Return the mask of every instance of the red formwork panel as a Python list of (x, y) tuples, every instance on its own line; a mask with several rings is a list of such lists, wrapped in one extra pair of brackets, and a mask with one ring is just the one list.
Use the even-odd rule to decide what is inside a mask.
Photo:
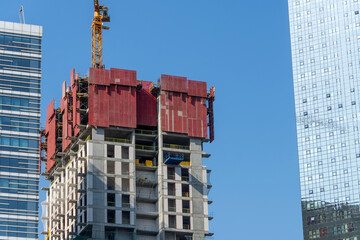
[(207, 83), (205, 82), (190, 80), (188, 80), (188, 95), (191, 96), (195, 96), (205, 98), (207, 97)]
[(163, 91), (161, 94), (161, 113), (162, 131), (168, 132), (183, 133), (188, 133), (187, 109), (187, 94), (182, 93), (178, 92), (171, 92)]
[(132, 128), (136, 128), (136, 90), (134, 87), (126, 86), (114, 85), (109, 86), (109, 113), (108, 111), (109, 119), (109, 126), (116, 126)]
[(75, 69), (72, 69), (70, 73), (70, 78), (71, 86), (72, 88), (75, 84)]
[(46, 124), (47, 124), (49, 120), (53, 117), (55, 113), (54, 104), (54, 99), (52, 99), (52, 100), (48, 106), (47, 109), (47, 117)]
[(72, 95), (73, 107), (72, 112), (73, 110), (73, 123), (72, 121), (73, 126), (74, 136), (76, 136), (79, 134), (80, 130), (78, 127), (80, 124), (80, 113), (77, 111), (80, 107), (80, 102), (78, 98), (77, 100), (77, 91), (78, 87), (75, 83), (72, 90)]
[(56, 118), (54, 117), (52, 118), (51, 118), (48, 125), (47, 142), (47, 172), (49, 172), (51, 168), (55, 165), (55, 162), (52, 160), (56, 152)]
[(188, 135), (192, 137), (207, 138), (208, 135), (207, 130), (207, 107), (204, 98), (193, 96), (189, 96), (188, 99)]
[(142, 82), (142, 87), (138, 92), (137, 90), (136, 101), (136, 113), (137, 125), (152, 126), (157, 126), (157, 101), (155, 96), (151, 94), (150, 90), (150, 86), (153, 82), (143, 81)]
[(72, 124), (69, 122), (73, 119), (71, 117), (71, 113), (69, 110), (69, 100), (67, 96), (61, 99), (62, 113), (63, 113), (62, 118), (62, 151), (65, 152), (71, 143), (71, 140), (68, 139), (73, 135), (72, 132)]
[(110, 85), (110, 70), (102, 69), (101, 69), (90, 68), (89, 75), (89, 83), (91, 84), (102, 85), (106, 85), (106, 86)]
[(127, 86), (136, 86), (137, 84), (137, 75), (136, 71), (130, 70), (119, 69), (111, 68), (110, 71), (110, 84), (120, 85)]
[(42, 153), (42, 137), (43, 137), (42, 133), (40, 133), (39, 142), (39, 174), (41, 174), (41, 169)]
[(175, 76), (167, 75), (163, 75), (165, 74), (161, 75), (161, 89), (167, 91), (179, 92), (186, 93), (188, 92), (188, 81), (186, 77)]
[(88, 113), (89, 121), (89, 125), (103, 127), (109, 127), (109, 98), (108, 87), (106, 86), (90, 86), (89, 89), (89, 98), (88, 102), (89, 114)]

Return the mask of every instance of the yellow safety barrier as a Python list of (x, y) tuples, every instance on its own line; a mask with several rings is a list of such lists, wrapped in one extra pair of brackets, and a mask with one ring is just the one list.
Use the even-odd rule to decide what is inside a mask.
[(146, 160), (145, 162), (145, 166), (153, 166), (153, 162), (150, 160)]

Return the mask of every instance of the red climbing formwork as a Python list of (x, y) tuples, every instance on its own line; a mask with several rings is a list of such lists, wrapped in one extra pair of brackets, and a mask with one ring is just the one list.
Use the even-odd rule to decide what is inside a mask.
[[(150, 91), (150, 87), (152, 83), (153, 82), (145, 81), (141, 81), (142, 87), (141, 89), (137, 91), (136, 100), (136, 115), (137, 125), (148, 126), (157, 126), (157, 102), (156, 98)], [(140, 84), (140, 80), (138, 83)]]
[(187, 109), (187, 97), (188, 97), (186, 93), (179, 92), (161, 91), (161, 115), (162, 131), (169, 132), (180, 133), (184, 133), (184, 134), (188, 133)]
[(46, 167), (48, 173), (55, 164), (55, 162), (51, 159), (53, 159), (56, 153), (56, 119), (54, 115), (50, 120), (48, 124), (48, 129), (46, 129), (47, 135), (47, 162)]
[(89, 97), (89, 125), (103, 127), (109, 127), (109, 99), (108, 88), (104, 86), (90, 86), (88, 95)]
[(136, 128), (136, 90), (134, 87), (128, 86), (111, 85), (109, 88), (109, 112), (104, 114), (109, 114), (109, 126), (116, 126), (132, 128)]

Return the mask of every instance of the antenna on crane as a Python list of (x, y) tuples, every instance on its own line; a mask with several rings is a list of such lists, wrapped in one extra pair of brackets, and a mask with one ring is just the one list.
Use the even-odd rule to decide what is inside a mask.
[(94, 16), (92, 26), (91, 25), (92, 31), (92, 68), (104, 69), (103, 60), (103, 42), (102, 29), (107, 30), (110, 28), (108, 27), (103, 25), (104, 22), (110, 22), (110, 17), (108, 14), (108, 7), (99, 4), (99, 0), (94, 0)]
[(25, 24), (25, 18), (24, 9), (23, 5), (22, 5), (19, 10), (19, 14), (20, 22), (21, 23)]

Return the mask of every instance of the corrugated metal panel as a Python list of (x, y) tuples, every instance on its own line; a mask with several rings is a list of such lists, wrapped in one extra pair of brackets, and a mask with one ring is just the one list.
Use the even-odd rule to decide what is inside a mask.
[(136, 128), (136, 89), (132, 87), (126, 86), (121, 86), (111, 85), (109, 88), (110, 95), (109, 108), (109, 125), (114, 126), (119, 126), (123, 127)]
[(187, 109), (187, 94), (176, 92), (167, 92), (163, 91), (161, 94), (161, 111), (162, 131), (181, 133), (188, 133)]
[(143, 86), (141, 90), (137, 91), (136, 99), (137, 121), (137, 125), (153, 126), (157, 126), (157, 101), (155, 96), (150, 93), (150, 84), (153, 82), (142, 81), (142, 86)]
[(178, 92), (187, 93), (188, 91), (188, 82), (186, 77), (175, 76), (167, 75), (163, 75), (165, 74), (161, 75), (161, 88), (162, 90)]
[(207, 138), (207, 107), (204, 99), (199, 97), (189, 96), (188, 99), (188, 112), (189, 136), (194, 137)]
[(73, 124), (74, 136), (76, 136), (79, 134), (80, 130), (78, 127), (80, 124), (80, 113), (76, 110), (80, 108), (80, 102), (78, 98), (77, 100), (77, 92), (78, 86), (76, 85), (74, 85), (72, 90), (73, 108)]
[(105, 69), (100, 69), (90, 68), (89, 75), (89, 82), (90, 84), (105, 85), (107, 86), (110, 85), (110, 71)]
[(136, 86), (137, 84), (137, 75), (136, 71), (130, 70), (119, 69), (111, 68), (110, 71), (110, 83), (112, 84), (128, 86)]
[(207, 83), (205, 82), (190, 80), (188, 80), (188, 95), (192, 96), (196, 96), (206, 98), (207, 96)]
[(102, 86), (94, 86), (89, 88), (89, 125), (103, 127), (109, 127), (109, 95), (107, 91), (108, 87)]
[(50, 169), (54, 166), (55, 162), (51, 160), (55, 154), (56, 150), (56, 119), (54, 116), (50, 121), (48, 125), (49, 129), (48, 128), (47, 141), (47, 171), (49, 172)]

